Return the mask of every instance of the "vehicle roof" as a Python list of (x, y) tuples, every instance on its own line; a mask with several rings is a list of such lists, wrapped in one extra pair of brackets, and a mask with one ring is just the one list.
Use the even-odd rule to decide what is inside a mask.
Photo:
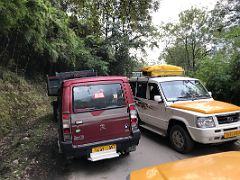
[(137, 81), (135, 80), (141, 81), (145, 81), (150, 80), (148, 81), (163, 82), (169, 81), (182, 80), (199, 80), (195, 78), (193, 78), (182, 76), (167, 76), (165, 77), (137, 77), (139, 78), (135, 77), (130, 79), (130, 81)]
[(94, 77), (91, 77), (77, 78), (65, 80), (64, 80), (63, 84), (64, 82), (64, 87), (74, 84), (79, 83), (89, 82), (104, 81), (119, 81), (128, 82), (128, 78), (124, 76), (98, 76)]
[(147, 179), (153, 179), (164, 180), (173, 179), (177, 180), (188, 179), (200, 180), (205, 179), (239, 179), (240, 165), (239, 167), (240, 152), (236, 151), (231, 152), (227, 152), (208, 155), (191, 158), (168, 163), (154, 166), (134, 171), (130, 175), (130, 180)]

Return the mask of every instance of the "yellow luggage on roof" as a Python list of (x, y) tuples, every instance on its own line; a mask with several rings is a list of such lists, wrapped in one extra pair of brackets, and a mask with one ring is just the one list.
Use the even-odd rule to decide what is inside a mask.
[(145, 67), (142, 69), (143, 75), (152, 76), (172, 76), (183, 75), (184, 73), (184, 69), (182, 67), (178, 66), (163, 64), (161, 65), (157, 65), (149, 66)]

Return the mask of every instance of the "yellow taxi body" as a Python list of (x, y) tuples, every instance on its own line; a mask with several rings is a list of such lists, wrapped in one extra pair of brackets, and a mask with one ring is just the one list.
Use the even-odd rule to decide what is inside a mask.
[(130, 175), (130, 180), (240, 180), (240, 164), (239, 166), (240, 159), (240, 152), (226, 152), (209, 155), (186, 159), (168, 163), (145, 168), (143, 169), (133, 171)]

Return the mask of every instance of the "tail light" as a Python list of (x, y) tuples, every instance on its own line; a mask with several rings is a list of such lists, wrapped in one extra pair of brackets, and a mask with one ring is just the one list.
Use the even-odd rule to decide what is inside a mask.
[(70, 114), (68, 114), (64, 113), (63, 115), (62, 113), (62, 121), (63, 131), (63, 135), (64, 141), (70, 141), (71, 139), (71, 133), (70, 118)]
[(135, 108), (135, 105), (131, 104), (130, 103), (129, 109), (130, 113), (131, 125), (132, 129), (136, 129), (137, 127), (137, 122), (138, 124), (137, 120), (138, 122), (137, 116), (137, 112)]

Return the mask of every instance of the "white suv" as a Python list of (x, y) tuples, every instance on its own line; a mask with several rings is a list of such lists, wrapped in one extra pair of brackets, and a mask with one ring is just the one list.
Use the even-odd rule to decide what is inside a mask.
[(169, 137), (172, 147), (179, 152), (184, 153), (190, 152), (194, 146), (194, 142), (197, 142), (205, 144), (228, 142), (235, 142), (240, 137), (240, 107), (231, 104), (218, 101), (215, 101), (207, 90), (198, 79), (180, 76), (150, 77), (134, 77), (130, 78), (130, 82), (136, 102), (138, 114), (140, 121), (140, 126), (161, 135)]

